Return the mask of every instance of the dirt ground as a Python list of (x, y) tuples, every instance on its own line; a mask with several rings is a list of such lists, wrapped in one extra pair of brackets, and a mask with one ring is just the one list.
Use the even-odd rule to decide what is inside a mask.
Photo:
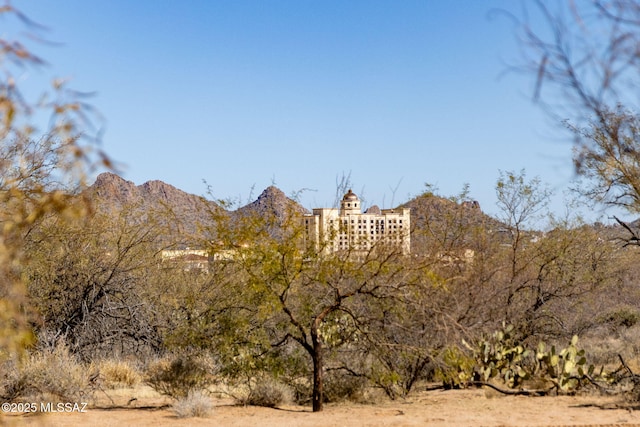
[[(640, 426), (640, 405), (632, 406), (618, 398), (597, 396), (559, 397), (529, 397), (500, 395), (490, 390), (476, 389), (472, 390), (434, 391), (417, 393), (407, 400), (382, 402), (377, 404), (327, 404), (323, 413), (312, 413), (308, 407), (288, 406), (276, 409), (234, 406), (231, 401), (214, 399), (214, 410), (208, 418), (178, 419), (169, 407), (169, 401), (149, 393), (136, 390), (122, 391), (112, 398), (117, 408), (107, 408), (106, 402), (98, 401), (96, 405), (105, 405), (105, 408), (89, 407), (82, 413), (75, 412), (41, 413), (25, 415), (7, 414), (0, 415), (0, 424), (14, 425), (67, 427), (94, 426), (139, 426), (148, 427), (171, 426), (263, 426), (267, 427), (284, 426), (322, 427), (339, 426), (434, 426), (438, 427), (479, 426), (493, 427), (502, 426)], [(132, 396), (138, 398), (127, 405)]]

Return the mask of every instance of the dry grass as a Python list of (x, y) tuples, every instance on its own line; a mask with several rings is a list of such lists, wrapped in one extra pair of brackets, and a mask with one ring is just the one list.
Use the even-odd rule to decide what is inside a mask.
[(2, 398), (12, 401), (23, 399), (39, 400), (76, 401), (86, 401), (92, 393), (92, 388), (89, 382), (89, 373), (85, 366), (78, 362), (64, 343), (58, 343), (55, 347), (30, 354), (25, 360), (8, 370), (2, 380)]
[(599, 367), (603, 366), (607, 369), (611, 369), (620, 366), (619, 356), (623, 357), (628, 366), (636, 373), (640, 373), (640, 325), (635, 325), (630, 327), (622, 327), (612, 331), (606, 328), (602, 328), (593, 332), (581, 339), (581, 345), (585, 350), (589, 362)]
[(159, 393), (176, 399), (185, 398), (191, 393), (200, 390), (205, 390), (215, 382), (214, 374), (216, 370), (215, 364), (209, 359), (204, 357), (185, 355), (178, 355), (170, 359), (161, 359), (149, 365), (146, 374), (146, 383)]
[(97, 364), (97, 368), (100, 373), (100, 376), (103, 382), (103, 386), (108, 389), (129, 388), (134, 388), (142, 382), (142, 376), (138, 370), (129, 363), (121, 360), (102, 360)]
[(210, 396), (206, 393), (202, 391), (191, 391), (186, 397), (178, 398), (172, 406), (172, 409), (178, 418), (189, 418), (194, 417), (205, 418), (210, 416), (213, 411), (213, 405)]

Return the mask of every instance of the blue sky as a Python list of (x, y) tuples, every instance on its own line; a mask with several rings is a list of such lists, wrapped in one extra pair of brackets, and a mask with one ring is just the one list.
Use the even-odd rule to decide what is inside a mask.
[[(272, 182), (288, 194), (306, 188), (300, 199), (307, 208), (333, 205), (337, 177), (350, 173), (354, 191), (364, 196), (367, 205), (393, 206), (423, 192), (425, 183), (435, 184), (444, 196), (457, 194), (466, 182), (486, 213), (496, 213), (494, 186), (500, 170), (527, 170), (528, 177), (538, 176), (561, 193), (573, 177), (568, 138), (531, 101), (531, 77), (504, 72), (519, 56), (512, 22), (491, 12), (495, 9), (517, 10), (518, 2), (508, 0), (332, 1), (259, 0), (143, 1), (30, 0), (13, 3), (27, 15), (50, 29), (41, 35), (61, 45), (35, 45), (35, 50), (51, 64), (46, 69), (27, 72), (23, 78), (35, 81), (52, 76), (71, 77), (74, 89), (97, 92), (90, 102), (105, 116), (104, 150), (122, 165), (123, 177), (138, 184), (157, 178), (193, 194), (206, 194), (205, 179), (216, 197), (249, 199), (252, 187), (254, 198)], [(563, 208), (557, 197), (552, 207), (559, 214)]]

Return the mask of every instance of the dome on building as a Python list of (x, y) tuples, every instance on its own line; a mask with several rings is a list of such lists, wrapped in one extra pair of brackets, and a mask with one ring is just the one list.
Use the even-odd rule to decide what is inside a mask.
[(359, 199), (358, 197), (355, 193), (354, 194), (350, 188), (347, 193), (344, 196), (342, 200), (345, 201), (358, 201)]

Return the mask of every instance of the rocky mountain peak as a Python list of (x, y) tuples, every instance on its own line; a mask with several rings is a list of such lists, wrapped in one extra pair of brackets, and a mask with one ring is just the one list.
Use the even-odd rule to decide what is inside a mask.
[(152, 194), (154, 193), (159, 194), (166, 194), (168, 190), (169, 192), (173, 191), (177, 191), (178, 189), (174, 187), (159, 180), (151, 180), (153, 181), (148, 181), (141, 185), (140, 187), (145, 191)]
[(90, 188), (98, 199), (104, 199), (120, 205), (133, 202), (139, 197), (136, 186), (133, 182), (128, 181), (113, 173), (110, 172), (100, 173), (95, 182)]
[(161, 222), (165, 221), (174, 223), (175, 228), (187, 233), (195, 232), (198, 224), (203, 224), (210, 220), (211, 211), (219, 208), (217, 204), (202, 197), (182, 191), (173, 186), (158, 180), (150, 181), (138, 186), (132, 182), (124, 179), (113, 173), (108, 172), (99, 175), (94, 183), (89, 189), (97, 209), (104, 211), (118, 211), (126, 208), (133, 209), (143, 217), (147, 214), (153, 213), (155, 218)]
[(283, 222), (292, 212), (301, 213), (305, 212), (305, 209), (295, 201), (287, 197), (283, 191), (274, 186), (268, 186), (255, 201), (243, 207), (239, 208), (236, 212), (240, 214), (252, 214), (262, 216), (274, 216)]
[(199, 203), (201, 199), (201, 197), (185, 192), (171, 185), (159, 180), (155, 180), (151, 181), (147, 181), (138, 188), (142, 197), (154, 199), (171, 204), (182, 205), (186, 204), (191, 205)]
[(286, 198), (286, 197), (285, 193), (275, 186), (271, 185), (272, 186), (267, 187), (260, 195), (257, 200), (263, 199), (274, 198)]
[(124, 180), (123, 178), (116, 174), (111, 172), (105, 172), (100, 174), (99, 174), (95, 181), (94, 186), (99, 187), (113, 185), (131, 185), (136, 186), (132, 182)]

